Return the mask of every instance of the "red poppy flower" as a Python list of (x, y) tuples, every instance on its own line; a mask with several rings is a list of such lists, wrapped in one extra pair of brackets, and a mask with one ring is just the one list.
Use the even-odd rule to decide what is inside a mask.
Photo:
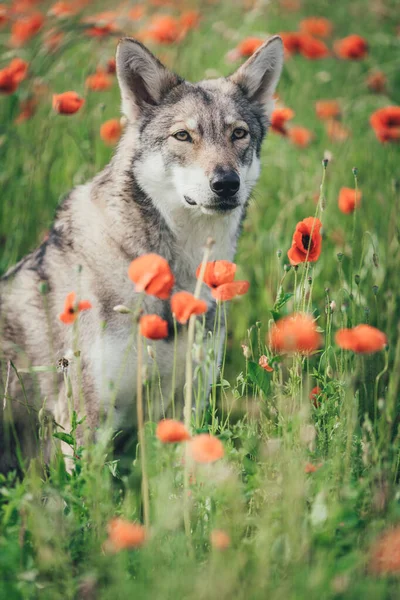
[(248, 57), (252, 55), (264, 42), (262, 39), (254, 37), (248, 37), (241, 41), (238, 45), (236, 49), (241, 57)]
[(381, 71), (374, 71), (369, 74), (366, 80), (366, 83), (369, 90), (375, 93), (381, 94), (386, 92), (387, 79), (386, 75)]
[[(234, 281), (237, 265), (236, 264), (225, 260), (216, 260), (218, 261), (208, 262), (206, 266), (203, 279), (205, 284), (212, 288), (215, 288), (226, 283), (230, 283)], [(199, 277), (201, 269), (201, 265), (199, 265), (196, 271), (196, 277)]]
[(336, 100), (322, 100), (316, 102), (315, 106), (317, 117), (322, 120), (331, 119), (340, 115), (340, 111), (341, 113), (339, 102)]
[(223, 530), (219, 529), (215, 529), (211, 531), (210, 540), (211, 546), (217, 550), (223, 551), (227, 549), (231, 545), (231, 540), (229, 534)]
[(301, 34), (298, 32), (282, 32), (279, 34), (282, 39), (284, 47), (285, 53), (288, 56), (299, 53), (301, 46)]
[(269, 364), (267, 356), (263, 355), (262, 355), (259, 360), (259, 366), (263, 368), (263, 369), (268, 372), (272, 372), (275, 370)]
[(168, 323), (163, 319), (157, 315), (152, 314), (150, 315), (145, 315), (140, 318), (139, 325), (140, 334), (144, 337), (148, 339), (157, 340), (165, 338), (168, 336)]
[(362, 194), (360, 190), (357, 191), (357, 197), (355, 189), (350, 188), (346, 187), (342, 187), (339, 192), (338, 203), (339, 208), (342, 212), (346, 214), (350, 214), (354, 212), (355, 208), (359, 207), (361, 200)]
[(42, 14), (36, 13), (26, 17), (18, 20), (14, 22), (11, 28), (11, 45), (15, 47), (19, 47), (23, 45), (30, 39), (38, 33), (42, 27), (44, 22), (44, 18)]
[(300, 53), (307, 58), (313, 60), (321, 59), (326, 57), (330, 55), (329, 49), (327, 47), (324, 42), (307, 34), (301, 34), (300, 43)]
[(207, 303), (194, 297), (190, 292), (182, 291), (173, 295), (171, 299), (171, 306), (172, 312), (179, 323), (184, 324), (188, 321), (191, 315), (199, 315), (204, 314), (207, 310)]
[(293, 144), (302, 148), (307, 147), (312, 141), (314, 137), (313, 133), (308, 129), (304, 127), (300, 126), (293, 126), (288, 130), (288, 135)]
[(64, 306), (64, 311), (59, 315), (59, 319), (66, 324), (70, 324), (74, 323), (79, 313), (86, 310), (87, 310), (93, 307), (89, 301), (85, 300), (78, 302), (76, 300), (76, 292), (71, 292), (67, 295)]
[(101, 125), (100, 130), (100, 137), (106, 144), (111, 145), (115, 145), (119, 140), (121, 136), (122, 132), (122, 127), (119, 119), (110, 119)]
[(52, 104), (54, 110), (60, 114), (68, 115), (76, 113), (84, 104), (85, 100), (79, 96), (76, 92), (72, 91), (68, 91), (61, 94), (53, 95), (53, 100)]
[(315, 465), (311, 463), (306, 463), (305, 467), (304, 468), (304, 472), (307, 474), (313, 473), (317, 471), (321, 466), (322, 465)]
[(317, 386), (311, 390), (309, 397), (313, 404), (316, 408), (319, 406), (318, 397), (322, 392), (321, 388), (320, 388)]
[(375, 575), (398, 575), (400, 572), (400, 527), (398, 526), (383, 533), (373, 545), (371, 549), (371, 554), (369, 564), (369, 570)]
[(303, 262), (313, 262), (317, 261), (321, 253), (322, 239), (320, 232), (322, 225), (321, 221), (317, 218), (313, 217), (308, 217), (297, 224), (293, 237), (292, 246), (288, 252), (288, 257), (292, 265), (297, 265)]
[(11, 94), (15, 92), (18, 87), (18, 83), (13, 74), (8, 67), (0, 70), (0, 93), (7, 94)]
[(182, 34), (182, 28), (178, 19), (168, 15), (155, 15), (152, 20), (149, 28), (147, 34), (153, 41), (165, 44), (170, 44), (178, 41)]
[(29, 66), (28, 62), (25, 61), (19, 58), (12, 59), (8, 67), (8, 68), (13, 75), (16, 81), (19, 83), (25, 79), (27, 75)]
[(325, 18), (321, 17), (310, 17), (300, 21), (300, 30), (303, 32), (313, 36), (325, 38), (330, 36), (332, 32), (333, 28), (331, 21)]
[(325, 126), (328, 137), (333, 141), (342, 142), (348, 139), (350, 134), (350, 130), (334, 119), (328, 119)]
[(212, 289), (211, 293), (213, 297), (217, 300), (221, 302), (229, 301), (238, 296), (246, 294), (248, 290), (250, 285), (248, 281), (241, 280), (223, 284), (217, 287)]
[(378, 110), (373, 113), (370, 118), (370, 123), (379, 141), (383, 142), (392, 141), (398, 141), (400, 138), (400, 106), (388, 106)]
[(224, 448), (222, 443), (219, 439), (209, 434), (201, 434), (194, 437), (190, 443), (190, 450), (192, 458), (196, 462), (205, 464), (214, 462), (220, 459), (224, 456)]
[(112, 550), (117, 551), (128, 549), (137, 548), (143, 545), (146, 540), (146, 531), (144, 527), (137, 523), (131, 522), (122, 518), (113, 518), (108, 525), (108, 540)]
[(295, 115), (294, 111), (289, 108), (277, 108), (272, 112), (271, 119), (271, 130), (282, 135), (287, 135), (286, 122), (292, 119)]
[(91, 75), (86, 78), (86, 87), (93, 91), (103, 91), (108, 89), (113, 85), (113, 81), (108, 74), (104, 70), (99, 68), (95, 74)]
[(0, 71), (0, 93), (10, 94), (16, 91), (20, 82), (26, 77), (28, 70), (29, 66), (27, 62), (19, 58), (14, 58), (9, 64), (9, 65)]
[(178, 421), (171, 419), (166, 419), (159, 422), (156, 429), (156, 436), (161, 442), (166, 443), (174, 443), (186, 441), (190, 439), (190, 435), (184, 424)]
[(335, 42), (334, 47), (337, 56), (343, 59), (356, 60), (363, 59), (367, 55), (368, 51), (368, 44), (366, 40), (360, 36), (354, 34)]
[(356, 353), (365, 354), (374, 353), (383, 350), (387, 344), (387, 338), (385, 334), (376, 328), (366, 324), (361, 324), (352, 329), (342, 329), (338, 331), (335, 337), (335, 340), (338, 346), (346, 350), (350, 350)]
[(149, 253), (141, 256), (131, 262), (128, 271), (128, 276), (135, 285), (136, 292), (146, 292), (147, 294), (155, 296), (161, 299), (168, 299), (175, 282), (174, 276), (166, 259), (156, 254)]
[(297, 352), (307, 355), (318, 349), (322, 342), (321, 336), (317, 330), (316, 324), (311, 315), (303, 313), (296, 313), (278, 320), (272, 327), (269, 333), (269, 346), (278, 352), (289, 353), (289, 354)]

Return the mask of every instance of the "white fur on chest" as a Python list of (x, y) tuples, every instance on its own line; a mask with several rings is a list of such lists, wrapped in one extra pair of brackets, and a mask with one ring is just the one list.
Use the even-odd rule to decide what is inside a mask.
[[(97, 338), (90, 353), (90, 361), (92, 365), (94, 380), (101, 403), (100, 407), (106, 415), (112, 414), (114, 428), (128, 428), (136, 425), (136, 398), (138, 365), (137, 364), (137, 338), (128, 329), (123, 333), (119, 330), (110, 329)], [(162, 418), (171, 404), (172, 388), (172, 376), (174, 361), (174, 340), (168, 341), (159, 341), (143, 340), (142, 355), (143, 359), (142, 372), (142, 382), (148, 381), (155, 389), (154, 400), (152, 404), (152, 419), (157, 420)], [(187, 347), (187, 339), (186, 330), (182, 330), (177, 338), (175, 391), (176, 399), (183, 398), (183, 392), (185, 368), (185, 358)], [(147, 347), (153, 349), (149, 354)], [(154, 358), (149, 355), (153, 354)]]

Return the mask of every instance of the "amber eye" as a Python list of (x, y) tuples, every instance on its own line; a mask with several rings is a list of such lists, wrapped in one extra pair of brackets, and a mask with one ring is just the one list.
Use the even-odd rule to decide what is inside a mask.
[(244, 138), (248, 135), (248, 131), (246, 129), (242, 128), (235, 128), (232, 134), (232, 138), (233, 140), (242, 139)]
[(188, 141), (192, 141), (192, 139), (190, 135), (187, 131), (183, 130), (181, 130), (172, 135), (174, 136), (173, 137), (179, 141), (185, 142)]

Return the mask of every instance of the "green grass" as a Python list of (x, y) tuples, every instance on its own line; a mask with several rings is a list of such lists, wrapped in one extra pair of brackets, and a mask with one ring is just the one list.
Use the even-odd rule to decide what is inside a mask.
[[(140, 466), (135, 449), (124, 458), (130, 469), (119, 469), (109, 452), (109, 436), (86, 448), (73, 474), (69, 476), (59, 455), (44, 474), (39, 461), (34, 461), (21, 479), (12, 473), (0, 480), (0, 599), (35, 598), (55, 600), (59, 598), (244, 599), (395, 599), (400, 595), (398, 578), (373, 576), (368, 568), (371, 545), (383, 530), (400, 521), (399, 452), (400, 359), (399, 324), (400, 192), (400, 145), (379, 143), (369, 125), (369, 115), (379, 107), (400, 104), (399, 42), (395, 0), (338, 2), (304, 0), (302, 10), (289, 13), (275, 0), (245, 14), (238, 1), (204, 5), (202, 24), (179, 45), (152, 48), (173, 68), (188, 79), (201, 79), (209, 68), (226, 75), (232, 70), (223, 57), (245, 36), (296, 30), (301, 17), (315, 15), (328, 17), (334, 24), (333, 40), (355, 32), (366, 37), (370, 45), (369, 56), (360, 62), (340, 61), (334, 57), (312, 62), (298, 55), (287, 61), (277, 93), (296, 113), (292, 123), (307, 126), (316, 136), (309, 148), (297, 149), (287, 139), (270, 132), (262, 153), (262, 175), (248, 212), (237, 258), (241, 277), (251, 281), (250, 294), (231, 305), (223, 390), (218, 390), (219, 408), (211, 417), (211, 430), (224, 442), (225, 459), (198, 469), (191, 485), (191, 551), (184, 531), (182, 509), (183, 487), (182, 446), (165, 447), (154, 437), (155, 423), (146, 423), (151, 503), (151, 534), (142, 549), (110, 554), (103, 550), (109, 519), (116, 515), (141, 521)], [(84, 78), (113, 55), (116, 38), (89, 41), (70, 20), (64, 21), (65, 43), (55, 55), (44, 52), (40, 35), (18, 51), (8, 49), (9, 28), (0, 29), (1, 68), (16, 54), (31, 63), (31, 75), (13, 96), (0, 97), (0, 273), (37, 245), (48, 230), (58, 201), (74, 185), (84, 182), (105, 165), (112, 153), (98, 137), (101, 122), (119, 115), (119, 93), (116, 81), (109, 92), (85, 92)], [(334, 155), (326, 170), (322, 255), (309, 271), (313, 281), (311, 306), (325, 335), (324, 355), (305, 360), (283, 359), (267, 382), (253, 379), (250, 366), (265, 350), (265, 339), (296, 222), (314, 214), (322, 176), (322, 160), (327, 149)], [(365, 321), (387, 333), (389, 350), (366, 357), (341, 352), (327, 332)], [(315, 113), (315, 100), (338, 99), (342, 107), (342, 122), (352, 133), (346, 142), (331, 142)], [(84, 110), (65, 119), (51, 112), (51, 94), (71, 89), (87, 97)], [(353, 167), (357, 167), (363, 198), (355, 219), (338, 211), (337, 198), (341, 186), (354, 186)], [(15, 126), (19, 100), (28, 95), (33, 78), (47, 86), (34, 118)], [(382, 69), (388, 77), (387, 93), (378, 95), (367, 90), (365, 79), (371, 69)], [(232, 540), (230, 548), (223, 552), (210, 548), (210, 532), (215, 528), (226, 529)], [(317, 383), (323, 390), (320, 406), (315, 410), (307, 395)], [(284, 277), (283, 292), (293, 293), (295, 274), (292, 268)], [(287, 315), (295, 308), (291, 298), (280, 312)], [(250, 346), (250, 362), (243, 357), (241, 342)], [(321, 465), (314, 473), (305, 474), (306, 463)], [(331, 300), (337, 303), (334, 313), (326, 310)], [(104, 10), (98, 2), (91, 12)], [(296, 276), (300, 285), (303, 266)]]

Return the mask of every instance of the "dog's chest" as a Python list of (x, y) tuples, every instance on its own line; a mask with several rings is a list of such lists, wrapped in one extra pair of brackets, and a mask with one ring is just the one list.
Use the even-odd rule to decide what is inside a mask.
[[(96, 387), (105, 412), (112, 415), (114, 428), (128, 428), (136, 424), (136, 411), (137, 379), (140, 366), (138, 362), (138, 345), (137, 335), (133, 332), (109, 329), (103, 333), (94, 345), (91, 354), (91, 360)], [(155, 341), (142, 338), (142, 358), (140, 371), (145, 398), (151, 397), (151, 416), (154, 421), (161, 418), (167, 413), (172, 401), (172, 395), (174, 391), (174, 399), (178, 404), (183, 398), (184, 370), (187, 341), (186, 330), (181, 330), (178, 334), (176, 339)]]

